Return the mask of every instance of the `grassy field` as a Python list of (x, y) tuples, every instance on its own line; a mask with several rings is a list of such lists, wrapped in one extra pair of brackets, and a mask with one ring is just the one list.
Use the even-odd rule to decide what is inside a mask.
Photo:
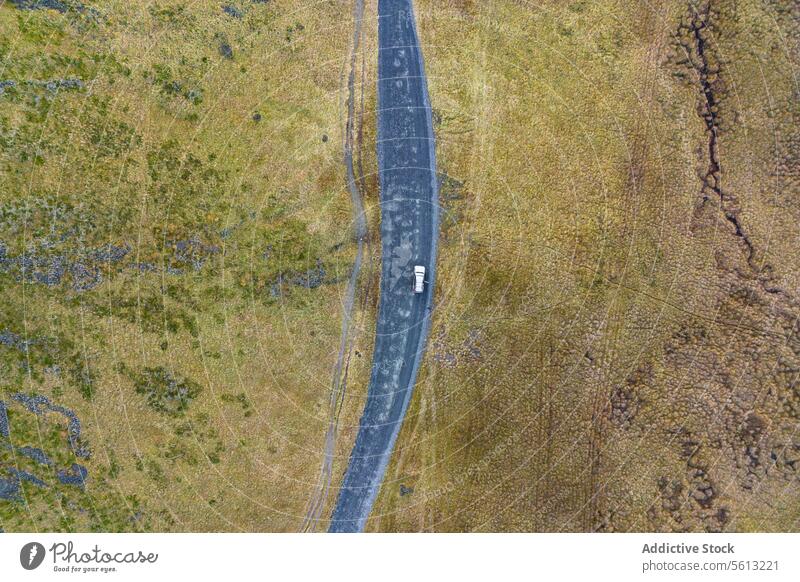
[[(0, 193), (0, 286), (4, 307), (0, 326), (0, 398), (8, 410), (10, 430), (0, 454), (8, 499), (0, 501), (0, 526), (6, 530), (294, 530), (299, 526), (320, 467), (332, 366), (338, 349), (342, 295), (354, 252), (342, 152), (343, 74), (353, 27), (343, 3), (173, 1), (145, 3), (115, 1), (83, 3), (65, 0), (53, 9), (27, 9), (26, 2), (0, 2), (0, 163), (3, 187)], [(79, 418), (89, 458), (77, 460), (66, 437), (67, 418), (59, 412), (31, 412), (14, 395), (45, 395), (53, 405), (67, 407)], [(367, 359), (357, 358), (350, 365), (353, 407), (343, 414), (347, 425), (356, 424)], [(89, 470), (84, 485), (58, 482), (58, 471), (74, 462)], [(48, 465), (19, 452), (28, 446), (52, 456)], [(44, 484), (6, 474), (7, 467), (37, 476)], [(340, 454), (347, 456), (354, 434), (343, 430)]]

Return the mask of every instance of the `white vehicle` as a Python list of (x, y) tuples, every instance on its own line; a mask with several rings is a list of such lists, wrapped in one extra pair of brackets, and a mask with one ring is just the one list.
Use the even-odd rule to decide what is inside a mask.
[(418, 265), (414, 267), (414, 293), (418, 294), (423, 292), (424, 287), (425, 267)]

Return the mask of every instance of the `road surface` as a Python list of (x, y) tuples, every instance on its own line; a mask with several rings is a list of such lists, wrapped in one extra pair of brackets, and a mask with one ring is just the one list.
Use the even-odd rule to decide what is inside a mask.
[[(429, 331), (435, 275), (435, 264), (438, 233), (438, 193), (432, 121), (423, 61), (418, 39), (411, 0), (379, 0), (378, 103), (377, 149), (380, 181), (382, 258), (379, 312), (367, 400), (342, 487), (339, 493), (329, 529), (332, 533), (362, 531), (378, 492), (411, 397)], [(414, 265), (425, 265), (428, 281), (423, 294), (412, 294)]]

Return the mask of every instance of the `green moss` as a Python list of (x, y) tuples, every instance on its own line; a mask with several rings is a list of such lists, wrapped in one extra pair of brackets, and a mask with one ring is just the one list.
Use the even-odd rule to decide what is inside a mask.
[(241, 407), (245, 417), (251, 417), (254, 413), (252, 405), (246, 394), (242, 392), (237, 394), (223, 393), (221, 397), (222, 401), (229, 404), (237, 404)]
[(151, 368), (146, 366), (141, 372), (133, 373), (125, 365), (121, 369), (126, 372), (133, 381), (136, 392), (146, 397), (148, 405), (154, 409), (165, 414), (174, 416), (182, 414), (188, 409), (190, 403), (199, 395), (202, 390), (201, 386), (190, 379), (175, 376), (172, 372), (161, 366)]

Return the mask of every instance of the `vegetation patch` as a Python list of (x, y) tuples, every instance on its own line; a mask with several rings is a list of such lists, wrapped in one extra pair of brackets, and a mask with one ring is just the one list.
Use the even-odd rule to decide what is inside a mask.
[[(160, 366), (151, 368), (143, 368), (141, 372), (128, 374), (133, 381), (136, 393), (145, 396), (149, 406), (162, 413), (173, 416), (181, 415), (187, 410), (191, 402), (203, 391), (200, 385), (188, 378), (177, 377), (170, 371)], [(122, 368), (127, 371), (127, 366)]]

